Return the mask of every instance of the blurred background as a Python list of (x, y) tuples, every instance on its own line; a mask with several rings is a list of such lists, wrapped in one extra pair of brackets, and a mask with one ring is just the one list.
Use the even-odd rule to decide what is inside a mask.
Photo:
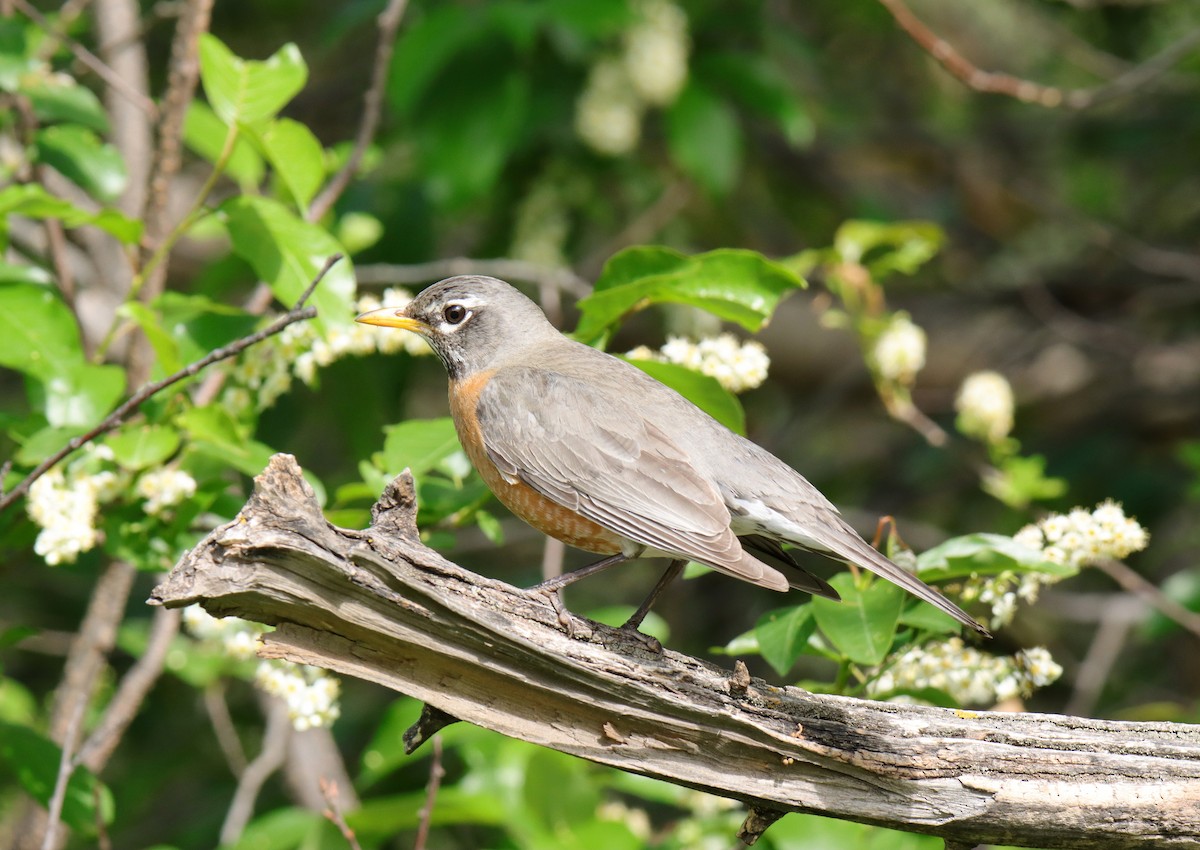
[[(813, 0), (809, 2), (409, 1), (387, 71), (380, 124), (358, 174), (322, 221), (352, 255), (363, 295), (401, 284), (411, 292), (448, 273), (420, 265), (455, 258), (517, 260), (535, 271), (514, 281), (569, 332), (579, 316), (576, 303), (619, 249), (657, 243), (688, 253), (743, 247), (780, 259), (812, 252), (807, 288), (789, 296), (757, 336), (771, 362), (765, 383), (740, 394), (748, 435), (805, 474), (869, 538), (886, 514), (916, 552), (971, 531), (1011, 535), (1043, 515), (1115, 500), (1150, 533), (1150, 545), (1127, 563), (1170, 600), (1200, 611), (1200, 41), (1200, 7), (1181, 0), (1001, 0), (967, 4), (946, 0)], [(1020, 610), (989, 652), (1047, 646), (1064, 675), (1027, 701), (1027, 709), (1123, 719), (1198, 720), (1200, 639), (1103, 571), (1087, 569)], [(297, 381), (255, 418), (254, 440), (294, 456), (323, 482), (340, 519), (364, 518), (366, 503), (332, 496), (363, 481), (361, 464), (381, 449), (385, 427), (405, 419), (446, 416), (445, 376), (436, 359), (392, 353), (337, 359), (311, 385)], [(103, 777), (118, 795), (116, 846), (211, 847), (234, 785), (193, 682), (165, 675)], [(239, 57), (261, 60), (292, 41), (308, 65), (308, 82), (283, 111), (343, 159), (359, 127), (375, 54), (382, 0), (216, 2), (209, 29)], [(927, 335), (924, 366), (907, 389), (943, 442), (888, 413), (861, 338), (842, 321), (841, 257), (829, 253), (846, 221), (929, 222), (929, 261), (872, 280), (889, 314), (903, 310)], [(36, 527), (6, 525), (0, 620), (38, 633), (4, 652), (4, 670), (36, 707), (48, 705), (103, 556), (97, 551), (52, 570), (30, 551)], [(965, 376), (994, 369), (1011, 383), (1016, 403), (1012, 437), (1065, 487), (1021, 505), (994, 498), (980, 484), (989, 449), (955, 431), (955, 397)], [(703, 655), (748, 631), (779, 598), (715, 575), (676, 584), (657, 606), (674, 650)], [(261, 275), (220, 233), (194, 232), (172, 252), (166, 288), (242, 305)], [(545, 540), (492, 504), (505, 545), (474, 527), (437, 538), (451, 560), (511, 583), (533, 584), (541, 574)], [(416, 707), (364, 683), (345, 681), (335, 738), (351, 763), (379, 744), (381, 716), (403, 729)], [(670, 335), (748, 334), (682, 307), (638, 312), (609, 340), (608, 350), (659, 349)], [(659, 568), (638, 564), (569, 589), (568, 606), (581, 613), (637, 603)], [(138, 10), (152, 92), (162, 91), (180, 2), (142, 3)], [(447, 825), (429, 847), (550, 847), (511, 827)], [(653, 828), (640, 847), (723, 846), (680, 831), (676, 800), (648, 805)], [(193, 126), (171, 203), (184, 210), (212, 170)], [(250, 686), (234, 682), (225, 694), (233, 728), (253, 742), (262, 717)], [(79, 303), (85, 338), (95, 345), (124, 292), (97, 284), (96, 298)], [(46, 15), (71, 13), (69, 38), (101, 51), (92, 4), (33, 4)], [(450, 777), (498, 758), (506, 745), (462, 731)], [(372, 782), (420, 801), (429, 765), (417, 759)], [(928, 846), (841, 832), (826, 840), (811, 826), (807, 845), (779, 837), (777, 846)], [(144, 635), (154, 571), (139, 573), (126, 621)], [(215, 200), (270, 182), (246, 164), (215, 187)], [(4, 415), (22, 416), (28, 406), (16, 373), (0, 371)], [(113, 657), (108, 686), (134, 662), (138, 641), (129, 637)], [(258, 811), (284, 812), (287, 785), (267, 783)], [(951, 44), (959, 63), (949, 70), (932, 57), (922, 34)], [(828, 675), (821, 659), (802, 659), (786, 681)], [(98, 91), (101, 85), (63, 53), (56, 61)], [(380, 839), (378, 846), (412, 846), (408, 827)], [(180, 763), (178, 740), (207, 742)], [(22, 14), (0, 2), (9, 35)], [(589, 562), (585, 553), (566, 552), (567, 569)], [(782, 681), (756, 658), (752, 672)]]

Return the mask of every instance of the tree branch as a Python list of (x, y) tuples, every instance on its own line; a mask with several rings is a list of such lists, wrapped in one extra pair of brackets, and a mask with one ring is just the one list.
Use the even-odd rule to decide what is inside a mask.
[(235, 615), (275, 625), (261, 654), (321, 666), (379, 683), (423, 700), (445, 715), (610, 766), (743, 800), (755, 808), (760, 822), (769, 810), (810, 812), (941, 836), (952, 841), (1064, 848), (1197, 847), (1200, 843), (1200, 728), (1180, 724), (1111, 722), (1049, 715), (972, 712), (878, 703), (776, 687), (670, 651), (658, 655), (621, 632), (577, 617), (569, 637), (545, 597), (470, 573), (423, 546), (417, 533), (411, 476), (401, 475), (384, 493), (369, 531), (346, 531), (327, 524), (293, 457), (278, 454), (256, 481), (256, 490), (236, 521), (219, 528), (184, 557), (150, 599), (173, 607), (199, 602), (216, 615)]
[(306, 217), (310, 221), (318, 221), (327, 213), (344, 191), (356, 173), (367, 149), (374, 138), (382, 112), (382, 103), (398, 28), (407, 6), (407, 0), (389, 0), (388, 5), (378, 17), (379, 36), (369, 86), (364, 96), (362, 117), (356, 136), (354, 146), (345, 163), (313, 201)]
[(1045, 85), (1004, 73), (986, 71), (978, 67), (965, 57), (951, 44), (940, 37), (912, 12), (903, 0), (879, 0), (905, 32), (949, 73), (975, 91), (1003, 95), (1049, 108), (1065, 107), (1076, 110), (1082, 110), (1133, 92), (1169, 69), (1200, 44), (1200, 29), (1192, 30), (1151, 58), (1104, 84), (1089, 88), (1065, 89)]

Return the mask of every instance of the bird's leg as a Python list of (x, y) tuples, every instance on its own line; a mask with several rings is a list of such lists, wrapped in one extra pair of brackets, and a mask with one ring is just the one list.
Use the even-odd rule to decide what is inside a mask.
[(544, 593), (548, 596), (561, 624), (566, 630), (568, 635), (573, 637), (573, 626), (570, 613), (561, 600), (560, 591), (570, 584), (628, 560), (628, 556), (619, 553), (594, 563), (534, 585), (530, 590)]
[(684, 559), (671, 560), (667, 568), (651, 591), (634, 613), (621, 628), (626, 631), (637, 632), (641, 624), (662, 591), (676, 579), (682, 572), (687, 563)]

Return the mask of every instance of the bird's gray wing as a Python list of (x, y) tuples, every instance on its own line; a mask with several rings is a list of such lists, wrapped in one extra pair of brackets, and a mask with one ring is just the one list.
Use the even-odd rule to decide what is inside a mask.
[(686, 557), (748, 581), (784, 591), (789, 585), (782, 575), (745, 552), (729, 527), (730, 514), (717, 487), (695, 470), (685, 451), (644, 417), (633, 404), (618, 395), (597, 399), (589, 383), (554, 371), (527, 367), (507, 367), (491, 377), (480, 394), (476, 409), (488, 457), (508, 480), (523, 482), (551, 500), (636, 543), (657, 550)]

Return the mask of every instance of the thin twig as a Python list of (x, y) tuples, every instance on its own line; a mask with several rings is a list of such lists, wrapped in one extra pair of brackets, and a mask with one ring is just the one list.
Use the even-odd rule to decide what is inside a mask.
[(1087, 652), (1076, 674), (1072, 694), (1064, 709), (1065, 715), (1090, 716), (1113, 667), (1125, 645), (1126, 639), (1133, 623), (1126, 615), (1122, 601), (1124, 597), (1118, 595), (1104, 611)]
[(53, 850), (58, 842), (58, 834), (69, 781), (75, 770), (73, 753), (82, 731), (82, 725), (87, 706), (87, 700), (79, 700), (74, 707), (61, 746), (60, 759), (54, 788), (47, 807), (47, 824), (41, 845), (42, 850)]
[(0, 498), (0, 513), (25, 494), (34, 482), (65, 457), (100, 436), (118, 427), (128, 415), (150, 398), (170, 386), (195, 375), (212, 364), (235, 356), (247, 348), (280, 332), (289, 325), (315, 317), (316, 309), (302, 306), (333, 265), (341, 259), (341, 255), (333, 255), (327, 261), (293, 308), (265, 328), (214, 351), (164, 379), (146, 384), (98, 425), (86, 433), (72, 439), (66, 446), (43, 461), (12, 490)]
[(221, 846), (231, 845), (237, 841), (252, 816), (256, 800), (265, 781), (282, 766), (286, 757), (288, 739), (293, 732), (286, 703), (278, 698), (264, 697), (268, 702), (263, 742), (261, 751), (242, 773), (219, 835)]
[(591, 290), (591, 285), (582, 277), (569, 269), (507, 258), (477, 259), (460, 257), (415, 264), (373, 264), (355, 266), (356, 279), (360, 285), (417, 284), (457, 275), (476, 274), (557, 286), (577, 298), (585, 297)]
[(1192, 611), (1164, 594), (1161, 590), (1123, 562), (1112, 559), (1105, 559), (1095, 562), (1095, 566), (1107, 574), (1125, 590), (1144, 599), (1165, 616), (1196, 636), (1200, 638), (1200, 615)]
[(342, 194), (357, 171), (364, 155), (375, 136), (381, 115), (383, 98), (398, 28), (407, 6), (407, 0), (389, 0), (388, 5), (378, 17), (379, 35), (369, 87), (364, 95), (362, 116), (353, 148), (346, 162), (311, 203), (306, 218), (310, 221), (317, 221), (323, 217)]
[(147, 695), (161, 674), (167, 653), (180, 625), (180, 612), (158, 609), (154, 616), (146, 649), (122, 679), (116, 692), (106, 708), (102, 718), (80, 749), (75, 759), (75, 765), (83, 764), (90, 770), (97, 773), (103, 769), (139, 710)]
[(439, 734), (432, 737), (432, 756), (428, 781), (426, 791), (426, 799), (419, 813), (419, 824), (416, 838), (412, 850), (424, 850), (428, 837), (437, 796), (441, 781), (445, 774), (442, 762), (442, 742)]
[(1105, 84), (1089, 88), (1065, 89), (1045, 85), (1004, 73), (982, 70), (965, 57), (951, 44), (939, 36), (913, 13), (902, 0), (879, 0), (902, 29), (924, 50), (951, 74), (973, 90), (984, 93), (1000, 94), (1048, 108), (1064, 107), (1076, 110), (1082, 110), (1129, 93), (1142, 86), (1174, 65), (1200, 42), (1200, 29), (1193, 30), (1151, 58)]
[[(168, 85), (162, 101), (162, 118), (158, 127), (158, 143), (154, 151), (142, 217), (146, 229), (140, 249), (142, 265), (158, 246), (168, 228), (165, 221), (169, 198), (170, 181), (178, 171), (181, 163), (181, 141), (184, 118), (194, 95), (199, 76), (198, 43), (200, 35), (208, 29), (213, 0), (189, 0), (176, 28), (168, 73)], [(164, 267), (148, 282), (142, 300), (148, 300), (159, 293), (165, 273)]]
[(224, 684), (218, 680), (203, 689), (203, 697), (204, 705), (219, 745), (233, 776), (238, 777), (245, 771), (248, 761), (232, 719), (225, 696)]
[(342, 813), (338, 802), (339, 792), (338, 784), (334, 781), (321, 778), (319, 782), (320, 791), (326, 802), (326, 807), (323, 811), (324, 816), (337, 827), (352, 850), (362, 850), (353, 829), (348, 825)]
[(76, 41), (63, 35), (56, 33), (48, 20), (35, 8), (24, 0), (11, 0), (12, 6), (44, 29), (50, 37), (56, 38), (68, 47), (77, 60), (103, 80), (105, 84), (125, 97), (152, 120), (157, 120), (158, 110), (155, 104), (132, 86), (95, 55)]

